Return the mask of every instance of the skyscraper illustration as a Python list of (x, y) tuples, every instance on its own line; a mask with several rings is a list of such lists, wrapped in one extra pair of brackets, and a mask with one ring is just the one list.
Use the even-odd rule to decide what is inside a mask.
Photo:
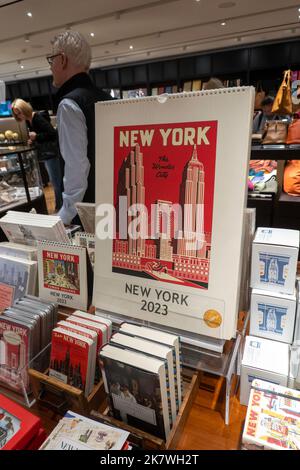
[[(169, 282), (180, 283), (190, 282), (207, 289), (209, 270), (211, 237), (209, 233), (205, 233), (204, 223), (205, 201), (205, 172), (203, 163), (199, 161), (197, 147), (191, 149), (190, 157), (186, 163), (181, 182), (178, 182), (178, 189), (179, 201), (159, 199), (154, 191), (151, 203), (154, 207), (154, 213), (148, 210), (154, 217), (154, 226), (155, 238), (145, 238), (137, 232), (133, 238), (127, 232), (127, 239), (118, 239), (118, 233), (113, 245), (113, 271), (157, 279), (163, 279)], [(127, 202), (127, 210), (134, 205), (145, 206), (145, 194), (152, 195), (152, 189), (145, 186), (144, 156), (139, 145), (136, 145), (124, 159), (122, 172), (119, 172), (118, 188), (122, 188), (122, 193), (118, 193), (117, 196), (126, 194)], [(137, 216), (141, 215), (138, 208), (134, 215), (127, 214), (128, 229)], [(181, 208), (180, 221), (174, 206)]]
[[(126, 161), (125, 179), (127, 202), (127, 209), (136, 204), (144, 205), (145, 203), (144, 169), (143, 162), (143, 155), (140, 151), (140, 146), (136, 145), (135, 149), (131, 151)], [(129, 237), (129, 254), (141, 256), (145, 255), (145, 240), (141, 237), (137, 237), (137, 239), (133, 239)], [(134, 217), (128, 215), (128, 228), (131, 222)]]

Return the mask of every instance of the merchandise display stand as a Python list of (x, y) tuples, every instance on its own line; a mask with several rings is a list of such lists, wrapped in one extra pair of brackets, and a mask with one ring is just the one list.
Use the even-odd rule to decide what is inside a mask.
[(109, 416), (109, 410), (107, 407), (103, 414), (93, 410), (91, 413), (92, 418), (109, 425), (119, 427), (131, 433), (130, 434), (129, 440), (144, 450), (162, 450), (175, 449), (190, 411), (199, 388), (199, 373), (194, 372), (191, 378), (185, 375), (185, 371), (183, 371), (183, 392), (184, 398), (178, 413), (176, 421), (166, 441), (144, 432), (132, 426), (130, 426), (123, 422), (121, 422)]
[(183, 367), (188, 367), (201, 373), (208, 373), (224, 379), (226, 383), (226, 392), (224, 418), (225, 424), (229, 426), (230, 420), (230, 403), (232, 394), (236, 394), (239, 382), (240, 370), (240, 366), (244, 341), (245, 336), (249, 320), (249, 313), (241, 312), (239, 316), (238, 328), (237, 333), (235, 338), (225, 343), (223, 352), (220, 354), (211, 351), (193, 347), (183, 343), (182, 348), (182, 355)]
[(40, 372), (33, 369), (29, 369), (29, 373), (31, 380), (33, 394), (37, 403), (41, 405), (45, 405), (57, 413), (63, 415), (70, 409), (75, 412), (86, 415), (93, 409), (105, 400), (105, 393), (102, 379), (94, 388), (91, 394), (86, 398), (83, 391), (75, 387), (63, 383), (54, 378), (47, 375), (47, 370), (43, 373)]
[(15, 385), (16, 391), (11, 387), (6, 387), (3, 380), (0, 383), (0, 393), (25, 406), (29, 408), (35, 404), (36, 400), (31, 386), (27, 387), (24, 380), (24, 376), (26, 376), (32, 368), (37, 372), (43, 369), (45, 364), (49, 363), (50, 351), (50, 343), (37, 355), (27, 364), (24, 367), (24, 368), (17, 371), (14, 369), (5, 368), (0, 366), (0, 372), (1, 376), (9, 378), (9, 377), (13, 378)]

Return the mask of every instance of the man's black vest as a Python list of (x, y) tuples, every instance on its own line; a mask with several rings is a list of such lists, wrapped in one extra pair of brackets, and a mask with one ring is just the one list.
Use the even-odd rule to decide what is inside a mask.
[(91, 166), (88, 178), (88, 187), (84, 197), (83, 202), (95, 202), (95, 103), (99, 101), (103, 101), (112, 99), (110, 95), (101, 90), (96, 88), (89, 76), (85, 73), (81, 73), (74, 76), (61, 86), (56, 96), (57, 102), (57, 106), (64, 99), (70, 99), (77, 103), (84, 115), (86, 120), (88, 144), (87, 155)]

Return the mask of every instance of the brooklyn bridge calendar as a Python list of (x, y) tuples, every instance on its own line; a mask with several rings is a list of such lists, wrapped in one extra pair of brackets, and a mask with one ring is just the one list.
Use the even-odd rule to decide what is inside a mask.
[(95, 307), (126, 317), (222, 339), (228, 339), (235, 335), (237, 314), (242, 253), (243, 217), (246, 195), (246, 181), (250, 148), (250, 132), (253, 104), (253, 90), (249, 88), (232, 89), (99, 103), (96, 107), (97, 158), (96, 167), (96, 255), (94, 301)]

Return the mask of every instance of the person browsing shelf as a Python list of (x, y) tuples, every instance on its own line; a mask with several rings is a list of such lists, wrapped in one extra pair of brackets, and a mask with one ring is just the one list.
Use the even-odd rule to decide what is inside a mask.
[(56, 205), (56, 210), (59, 210), (62, 205), (62, 173), (59, 155), (58, 140), (57, 132), (51, 124), (51, 122), (46, 119), (41, 112), (34, 112), (31, 104), (19, 98), (12, 102), (12, 113), (17, 122), (25, 121), (29, 132), (29, 138), (27, 143), (30, 145), (35, 145), (39, 162), (44, 162), (50, 181), (54, 189)]
[(263, 133), (265, 126), (266, 122), (274, 120), (280, 119), (280, 116), (275, 115), (272, 113), (272, 109), (274, 101), (274, 98), (270, 96), (266, 96), (262, 101), (261, 105), (262, 109), (258, 112), (254, 118), (253, 123), (253, 134)]
[(66, 225), (72, 223), (78, 223), (79, 220), (75, 204), (79, 202), (95, 203), (95, 102), (112, 99), (110, 95), (96, 88), (88, 74), (91, 61), (91, 47), (80, 33), (73, 31), (67, 31), (59, 34), (52, 41), (52, 54), (47, 58), (53, 77), (53, 86), (58, 88), (57, 97), (57, 124), (60, 150), (64, 161), (64, 180), (63, 205), (58, 214)]

